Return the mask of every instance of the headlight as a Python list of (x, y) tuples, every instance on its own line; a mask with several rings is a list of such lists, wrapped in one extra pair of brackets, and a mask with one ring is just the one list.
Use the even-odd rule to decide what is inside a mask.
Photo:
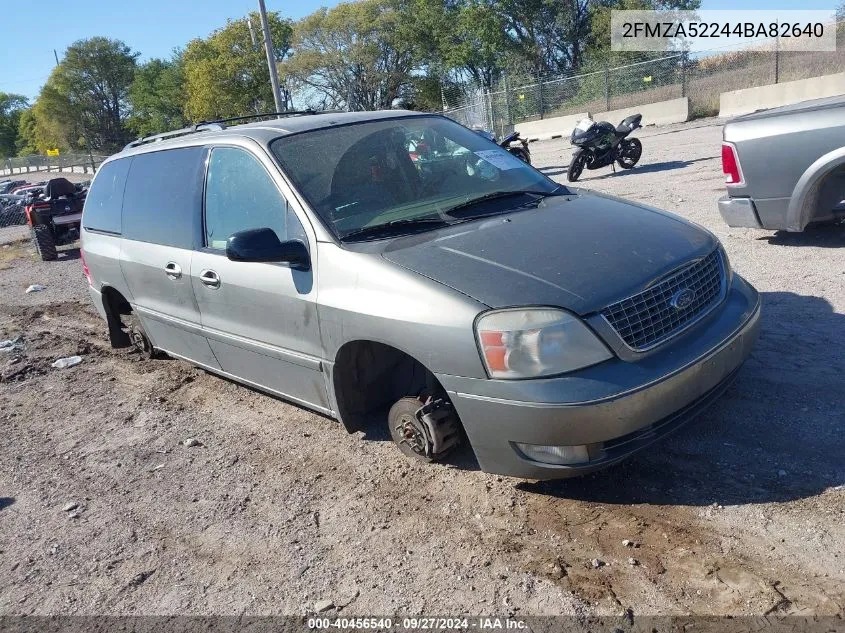
[(541, 377), (564, 373), (596, 364), (613, 357), (607, 348), (580, 319), (564, 311), (550, 308), (525, 308), (490, 312), (481, 316), (476, 322), (476, 333), (483, 361), (490, 377), (512, 379)]

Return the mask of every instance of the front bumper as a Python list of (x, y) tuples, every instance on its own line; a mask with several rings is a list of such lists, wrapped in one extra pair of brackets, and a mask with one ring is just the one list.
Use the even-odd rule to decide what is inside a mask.
[[(703, 410), (727, 388), (750, 353), (759, 331), (760, 302), (756, 290), (736, 274), (724, 304), (701, 323), (659, 350), (636, 362), (615, 359), (578, 372), (555, 378), (523, 381), (486, 380), (442, 375), (438, 377), (452, 399), (482, 470), (494, 473), (534, 479), (550, 479), (577, 476), (617, 462), (681, 426)], [(573, 465), (557, 465), (531, 460), (518, 450), (517, 443), (551, 446), (589, 445), (590, 461)]]
[(718, 205), (719, 211), (723, 219), (730, 227), (745, 228), (763, 228), (758, 215), (754, 202), (751, 198), (732, 198), (728, 196), (723, 196), (718, 201)]

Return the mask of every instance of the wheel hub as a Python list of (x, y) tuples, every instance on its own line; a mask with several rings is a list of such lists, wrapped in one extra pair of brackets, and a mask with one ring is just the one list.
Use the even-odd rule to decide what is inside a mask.
[(130, 340), (133, 345), (139, 352), (144, 353), (149, 352), (149, 343), (144, 334), (134, 327), (130, 327), (128, 332)]
[(400, 418), (396, 428), (399, 436), (402, 438), (400, 442), (406, 444), (415, 452), (421, 455), (426, 455), (426, 449), (427, 441), (423, 430), (418, 426), (416, 418), (410, 415), (404, 415)]

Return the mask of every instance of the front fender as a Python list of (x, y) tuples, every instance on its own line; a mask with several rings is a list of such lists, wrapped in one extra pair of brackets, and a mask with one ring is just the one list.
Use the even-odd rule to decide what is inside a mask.
[(786, 229), (791, 232), (802, 232), (814, 215), (816, 203), (821, 185), (825, 177), (833, 170), (845, 164), (845, 147), (841, 147), (824, 155), (811, 164), (798, 181), (793, 190), (787, 214)]

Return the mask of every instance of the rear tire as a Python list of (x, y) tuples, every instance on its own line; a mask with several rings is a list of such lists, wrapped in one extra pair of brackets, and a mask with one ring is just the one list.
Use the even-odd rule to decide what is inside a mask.
[(581, 152), (573, 156), (573, 157), (568, 168), (567, 175), (568, 181), (572, 182), (576, 182), (582, 173), (587, 160), (587, 156), (585, 152)]
[(133, 348), (138, 352), (142, 360), (150, 360), (160, 356), (153, 346), (143, 327), (137, 315), (134, 312), (124, 316), (123, 320), (125, 324), (125, 328)]
[(43, 261), (55, 261), (58, 257), (55, 241), (52, 233), (49, 227), (45, 225), (36, 225), (30, 227), (33, 242), (36, 252)]
[(638, 138), (625, 139), (620, 145), (619, 152), (619, 157), (616, 162), (622, 169), (631, 169), (637, 164), (640, 159), (642, 152), (642, 145)]

